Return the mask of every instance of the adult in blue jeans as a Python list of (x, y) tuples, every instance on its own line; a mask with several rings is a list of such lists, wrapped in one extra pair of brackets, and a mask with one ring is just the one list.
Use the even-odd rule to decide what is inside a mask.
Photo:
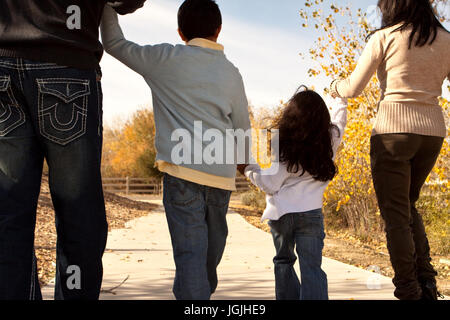
[[(34, 0), (2, 0), (0, 4), (0, 300), (37, 300), (42, 298), (38, 281), (36, 260), (34, 252), (34, 235), (37, 206), (44, 158), (49, 165), (49, 182), (55, 213), (57, 236), (57, 254), (55, 299), (98, 299), (102, 280), (102, 256), (106, 245), (107, 225), (100, 172), (102, 143), (102, 103), (101, 74), (99, 64), (103, 50), (98, 38), (98, 29), (106, 0), (81, 0), (76, 2), (65, 0), (44, 1)], [(142, 6), (145, 0), (129, 0), (114, 3), (116, 11), (122, 14), (130, 13)], [(70, 276), (79, 277), (78, 281), (68, 281)]]

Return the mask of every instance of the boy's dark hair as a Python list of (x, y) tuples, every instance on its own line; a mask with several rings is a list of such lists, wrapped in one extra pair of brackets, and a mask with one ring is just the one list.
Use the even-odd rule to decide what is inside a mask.
[(337, 168), (333, 160), (333, 149), (332, 144), (334, 131), (339, 129), (332, 122), (327, 106), (319, 94), (303, 86), (303, 91), (296, 93), (291, 99), (283, 111), (275, 122), (273, 127), (279, 129), (280, 157), (280, 161), (286, 164), (290, 173), (299, 173), (302, 177), (306, 171), (316, 180), (327, 182), (333, 179), (337, 173)]
[(219, 8), (217, 4), (214, 0), (186, 0), (181, 6), (178, 13), (178, 25), (180, 30), (189, 41), (195, 38), (208, 38), (214, 36), (222, 24), (222, 16)]

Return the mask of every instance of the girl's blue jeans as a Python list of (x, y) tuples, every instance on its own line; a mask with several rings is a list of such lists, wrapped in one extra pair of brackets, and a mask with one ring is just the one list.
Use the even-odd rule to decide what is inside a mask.
[[(277, 221), (269, 221), (276, 250), (276, 255), (274, 259), (276, 287), (276, 296), (277, 300), (328, 300), (328, 293), (327, 276), (321, 268), (322, 258), (322, 252), (324, 245), (324, 240), (325, 236), (322, 210), (319, 209), (308, 212), (296, 213), (287, 214)], [(293, 267), (297, 257), (295, 253), (297, 253), (299, 259), (301, 275), (301, 283)]]

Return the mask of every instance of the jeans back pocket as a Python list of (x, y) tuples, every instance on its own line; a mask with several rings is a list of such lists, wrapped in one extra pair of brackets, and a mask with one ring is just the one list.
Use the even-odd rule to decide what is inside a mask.
[(87, 124), (88, 101), (91, 93), (89, 80), (71, 79), (64, 79), (37, 79), (39, 93), (38, 107), (39, 117), (39, 126), (41, 135), (51, 141), (64, 146), (86, 134)]
[(201, 198), (201, 193), (200, 186), (194, 183), (165, 174), (164, 179), (164, 187), (166, 191), (167, 199), (172, 204), (170, 205), (185, 207), (197, 207)]
[(7, 135), (13, 130), (25, 123), (25, 114), (19, 105), (15, 97), (14, 96), (11, 84), (11, 78), (8, 76), (0, 76), (0, 137), (3, 137)]
[(206, 199), (207, 205), (208, 205), (219, 208), (223, 208), (229, 206), (229, 205), (231, 194), (233, 192), (225, 190), (209, 187), (207, 188)]

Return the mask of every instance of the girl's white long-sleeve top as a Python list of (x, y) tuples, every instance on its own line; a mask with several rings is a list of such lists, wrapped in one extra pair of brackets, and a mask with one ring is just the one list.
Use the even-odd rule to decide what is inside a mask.
[[(317, 181), (307, 172), (300, 176), (302, 169), (297, 173), (292, 173), (288, 172), (286, 163), (272, 164), (271, 168), (265, 170), (261, 169), (259, 165), (250, 165), (246, 167), (245, 174), (252, 183), (266, 193), (266, 208), (261, 220), (278, 220), (283, 216), (289, 213), (305, 212), (317, 209), (322, 208), (324, 192), (330, 182)], [(332, 122), (336, 125), (339, 130), (334, 130), (333, 135), (333, 151), (335, 156), (342, 139), (347, 122), (347, 100), (341, 99), (336, 99), (330, 112), (332, 116)]]

